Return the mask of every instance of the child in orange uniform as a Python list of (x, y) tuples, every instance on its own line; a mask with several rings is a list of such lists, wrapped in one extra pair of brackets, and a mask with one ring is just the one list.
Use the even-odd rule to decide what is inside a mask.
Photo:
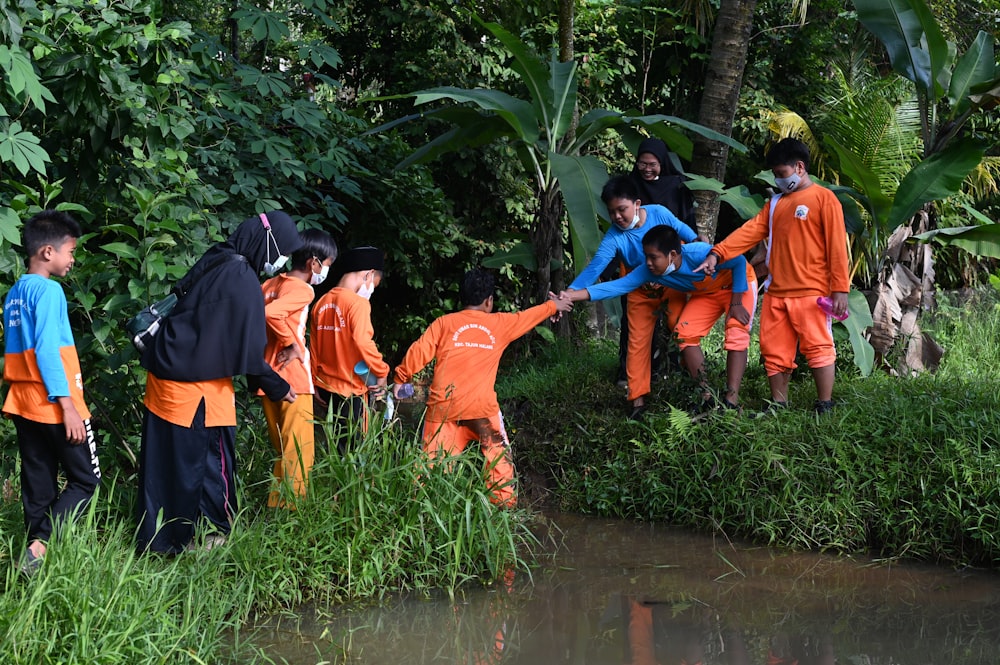
[[(5, 354), (3, 377), (9, 388), (3, 407), (3, 414), (14, 421), (21, 460), (21, 491), (28, 545), (23, 555), (21, 570), (30, 575), (41, 565), (55, 520), (69, 518), (92, 498), (101, 478), (90, 414), (84, 399), (80, 365), (68, 318), (66, 298), (62, 287), (50, 277), (65, 277), (74, 264), (74, 254), (81, 231), (75, 220), (65, 213), (47, 209), (28, 220), (22, 230), (23, 246), (27, 254), (27, 272), (18, 279), (7, 295), (4, 308)], [(65, 477), (65, 487), (59, 480), (60, 470)]]
[[(375, 343), (369, 299), (383, 277), (384, 259), (382, 251), (372, 246), (350, 249), (337, 260), (335, 267), (342, 276), (335, 287), (319, 299), (314, 306), (310, 331), (312, 365), (318, 420), (323, 421), (332, 413), (333, 437), (341, 454), (346, 453), (349, 442), (368, 430), (367, 394), (382, 392), (386, 386), (389, 369)], [(366, 378), (356, 373), (355, 369), (362, 360), (367, 366), (368, 374), (376, 380), (369, 386)]]
[(323, 283), (337, 254), (336, 244), (326, 232), (310, 228), (300, 234), (304, 246), (291, 255), (291, 268), (288, 273), (271, 278), (262, 285), (268, 340), (264, 358), (292, 388), (296, 394), (295, 402), (273, 401), (260, 391), (271, 443), (279, 457), (274, 466), (275, 485), (267, 498), (270, 507), (287, 506), (282, 494), (282, 485), (288, 483), (287, 491), (300, 498), (305, 496), (307, 479), (314, 460), (313, 386), (310, 360), (305, 338), (309, 309), (314, 297), (313, 286)]
[(509, 445), (494, 387), (502, 353), (510, 343), (528, 332), (548, 317), (571, 310), (572, 305), (568, 300), (547, 302), (518, 313), (493, 313), (495, 281), (491, 273), (476, 269), (465, 273), (460, 289), (460, 297), (464, 310), (437, 318), (410, 348), (395, 372), (395, 394), (434, 358), (436, 362), (429, 394), (423, 434), (424, 450), (432, 458), (460, 455), (471, 440), (478, 440), (487, 463), (488, 485), (493, 503), (512, 507), (517, 503), (513, 486), (514, 470), (506, 451)]
[(817, 306), (817, 296), (832, 296), (834, 315), (841, 316), (847, 312), (850, 283), (846, 232), (842, 206), (832, 191), (811, 181), (808, 172), (810, 154), (807, 146), (797, 139), (787, 138), (774, 145), (767, 154), (766, 166), (772, 170), (780, 197), (764, 207), (758, 214), (714, 247), (699, 269), (711, 275), (716, 264), (752, 248), (763, 239), (768, 241), (768, 265), (770, 276), (766, 282), (761, 314), (760, 344), (774, 407), (787, 406), (789, 384), (797, 349), (805, 356), (812, 371), (817, 393), (814, 409), (819, 414), (832, 410), (836, 353), (829, 316)]
[[(746, 367), (751, 325), (756, 302), (757, 289), (755, 275), (741, 254), (720, 265), (723, 270), (713, 279), (694, 269), (705, 259), (710, 247), (705, 243), (698, 242), (683, 244), (674, 228), (663, 225), (650, 229), (642, 241), (646, 263), (620, 279), (594, 285), (585, 289), (564, 291), (559, 297), (575, 301), (592, 299), (598, 300), (634, 292), (652, 284), (690, 295), (675, 327), (686, 369), (706, 390), (703, 398), (707, 403), (712, 401), (704, 371), (704, 356), (700, 343), (721, 316), (725, 315), (725, 348), (727, 352), (727, 383), (722, 405), (728, 408), (737, 408), (741, 381)], [(641, 310), (651, 326), (657, 313), (653, 306)], [(653, 303), (660, 303), (663, 296), (649, 298)], [(632, 414), (632, 418), (637, 419), (643, 414), (644, 410)]]

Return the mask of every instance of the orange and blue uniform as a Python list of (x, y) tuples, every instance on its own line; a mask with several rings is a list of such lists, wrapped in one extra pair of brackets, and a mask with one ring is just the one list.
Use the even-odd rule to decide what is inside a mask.
[[(728, 311), (733, 293), (742, 294), (742, 304), (750, 314), (750, 323), (744, 324), (731, 317), (726, 319), (724, 348), (728, 351), (745, 351), (749, 345), (751, 325), (756, 304), (757, 288), (754, 272), (740, 254), (720, 264), (716, 277), (708, 277), (703, 273), (694, 270), (707, 256), (711, 248), (707, 243), (695, 242), (681, 246), (681, 266), (669, 274), (655, 275), (643, 264), (623, 278), (590, 286), (587, 290), (592, 300), (601, 300), (629, 292), (635, 320), (629, 324), (646, 335), (651, 334), (656, 320), (655, 312), (666, 302), (669, 309), (669, 292), (689, 293), (688, 303), (674, 318), (677, 322), (674, 329), (679, 339), (681, 349), (691, 346), (697, 346), (719, 318)], [(649, 344), (635, 343), (630, 336), (628, 364), (629, 382), (629, 399), (640, 397), (650, 392)], [(668, 288), (650, 289), (648, 284)]]
[[(28, 539), (46, 541), (51, 534), (53, 520), (67, 515), (90, 500), (101, 478), (95, 440), (90, 421), (91, 415), (84, 399), (82, 373), (69, 322), (65, 295), (59, 283), (37, 274), (24, 274), (13, 286), (4, 302), (5, 359), (3, 375), (9, 389), (3, 405), (3, 413), (14, 421), (21, 458), (22, 503)], [(56, 400), (70, 397), (86, 429), (86, 441), (78, 446), (67, 441), (62, 408)], [(60, 467), (65, 475), (67, 484), (60, 489), (58, 478)]]

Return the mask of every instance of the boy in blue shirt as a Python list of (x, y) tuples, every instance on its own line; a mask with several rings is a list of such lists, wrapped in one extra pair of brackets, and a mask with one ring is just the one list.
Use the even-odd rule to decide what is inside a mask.
[[(642, 205), (636, 186), (629, 176), (613, 176), (605, 185), (601, 194), (602, 201), (606, 204), (612, 224), (602, 240), (592, 260), (569, 286), (569, 290), (579, 291), (593, 285), (610, 262), (618, 256), (630, 272), (644, 263), (643, 238), (651, 229), (663, 226), (673, 229), (683, 242), (691, 242), (697, 239), (696, 233), (681, 221), (668, 209), (659, 205)], [(649, 318), (663, 302), (667, 302), (667, 325), (673, 329), (685, 301), (683, 294), (656, 286), (655, 290), (656, 308), (649, 310), (649, 293), (629, 290), (627, 298), (628, 347), (626, 361), (628, 388), (627, 399), (633, 404), (633, 414), (642, 412), (651, 382), (651, 347), (657, 317)]]
[[(22, 571), (31, 575), (42, 562), (55, 520), (67, 518), (88, 503), (95, 491), (101, 476), (89, 411), (84, 400), (81, 370), (68, 318), (67, 303), (62, 287), (49, 277), (64, 277), (73, 266), (80, 227), (68, 214), (47, 209), (27, 221), (22, 229), (22, 241), (27, 254), (27, 272), (18, 279), (6, 297), (4, 308), (5, 351), (4, 378), (9, 387), (2, 413), (14, 421), (21, 460), (22, 501), (28, 545), (22, 559)], [(67, 482), (61, 492), (58, 477), (61, 468)]]
[[(704, 358), (700, 342), (719, 318), (728, 311), (724, 347), (727, 352), (727, 383), (723, 405), (730, 408), (738, 407), (739, 390), (747, 360), (751, 324), (756, 303), (757, 286), (755, 275), (741, 254), (718, 266), (722, 271), (714, 278), (707, 278), (705, 274), (696, 270), (712, 248), (709, 244), (701, 242), (682, 244), (678, 233), (669, 226), (659, 226), (648, 231), (642, 241), (645, 262), (620, 279), (590, 286), (582, 290), (566, 290), (558, 296), (573, 301), (605, 299), (627, 293), (640, 293), (645, 300), (640, 311), (647, 324), (654, 320), (656, 310), (666, 297), (650, 289), (650, 285), (666, 287), (690, 295), (675, 327), (686, 370), (707, 390), (703, 396), (707, 402), (711, 399), (704, 373)], [(640, 403), (630, 417), (637, 420), (644, 413), (645, 405)], [(648, 366), (648, 355), (641, 355), (636, 359)]]

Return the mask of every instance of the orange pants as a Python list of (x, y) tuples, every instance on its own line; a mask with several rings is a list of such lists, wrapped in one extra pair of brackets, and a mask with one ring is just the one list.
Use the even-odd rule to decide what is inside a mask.
[(836, 354), (830, 317), (816, 305), (816, 296), (792, 297), (778, 297), (765, 294), (762, 304), (760, 328), (760, 344), (767, 376), (792, 372), (796, 368), (795, 358), (797, 349), (806, 357), (809, 367), (814, 369), (835, 364)]
[(487, 486), (491, 493), (491, 501), (495, 504), (510, 507), (516, 506), (516, 497), (513, 485), (514, 479), (514, 468), (509, 457), (509, 442), (503, 423), (502, 414), (498, 412), (494, 417), (452, 421), (440, 423), (426, 421), (423, 430), (424, 451), (432, 459), (461, 455), (470, 441), (478, 441), (486, 462), (485, 474)]
[(314, 461), (314, 439), (313, 396), (309, 394), (300, 394), (293, 403), (272, 401), (264, 396), (262, 400), (264, 413), (267, 421), (269, 436), (272, 446), (279, 457), (275, 463), (273, 471), (275, 484), (268, 497), (268, 506), (273, 507), (288, 507), (282, 497), (282, 485), (287, 484), (286, 492), (290, 489), (292, 494), (297, 497), (304, 497), (306, 493), (308, 476)]
[(708, 334), (721, 316), (725, 316), (725, 333), (724, 350), (729, 351), (746, 351), (749, 346), (751, 329), (757, 301), (757, 281), (748, 281), (748, 290), (742, 295), (742, 304), (750, 314), (750, 322), (745, 325), (727, 315), (733, 295), (731, 289), (721, 289), (710, 291), (696, 291), (692, 292), (675, 329), (681, 349), (693, 346), (699, 346), (702, 338)]
[(687, 300), (687, 294), (675, 290), (662, 287), (650, 288), (642, 287), (631, 292), (627, 296), (629, 338), (626, 360), (626, 372), (628, 384), (628, 401), (647, 395), (650, 391), (651, 377), (651, 348), (658, 310), (662, 308), (666, 311), (666, 323), (670, 331), (674, 330)]

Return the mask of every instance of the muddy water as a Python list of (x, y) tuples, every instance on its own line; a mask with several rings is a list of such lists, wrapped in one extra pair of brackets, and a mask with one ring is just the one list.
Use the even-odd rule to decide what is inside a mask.
[(964, 570), (773, 550), (659, 526), (555, 514), (550, 521), (561, 533), (558, 547), (530, 574), (511, 574), (492, 588), (467, 590), (455, 598), (402, 598), (377, 607), (338, 608), (321, 614), (307, 609), (301, 617), (273, 621), (254, 637), (276, 661), (299, 665), (325, 663), (398, 664), (454, 663), (548, 665), (672, 665), (704, 663), (735, 665), (995, 665), (1000, 663), (1000, 573)]

